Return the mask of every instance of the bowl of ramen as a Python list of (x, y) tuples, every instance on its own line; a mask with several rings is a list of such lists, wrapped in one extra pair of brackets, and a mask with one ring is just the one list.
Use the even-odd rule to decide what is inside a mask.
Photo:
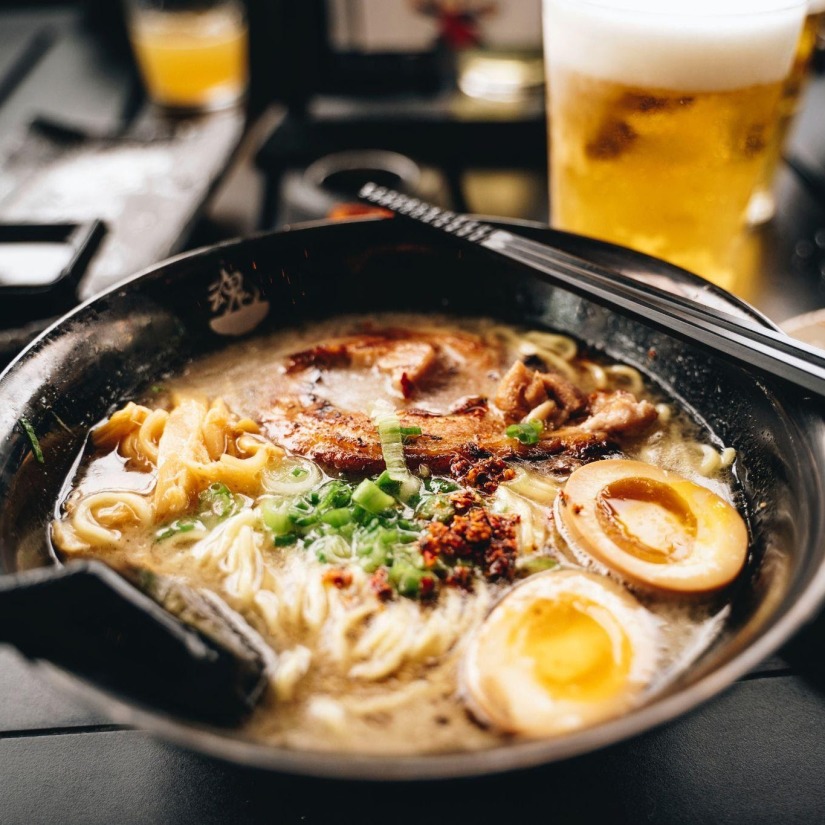
[[(394, 779), (482, 774), (564, 759), (639, 733), (693, 708), (757, 665), (817, 612), (825, 588), (822, 498), (825, 455), (822, 415), (800, 395), (688, 344), (546, 284), (539, 276), (391, 219), (307, 227), (218, 246), (169, 260), (82, 306), (52, 327), (12, 364), (0, 382), (2, 571), (9, 572), (91, 558), (178, 580), (221, 601), (269, 650), (267, 694), (247, 720), (229, 730), (198, 724), (44, 664), (44, 671), (118, 721), (137, 725), (188, 747), (246, 764), (313, 775)], [(519, 231), (703, 302), (767, 323), (749, 307), (682, 270), (621, 248), (522, 224)]]

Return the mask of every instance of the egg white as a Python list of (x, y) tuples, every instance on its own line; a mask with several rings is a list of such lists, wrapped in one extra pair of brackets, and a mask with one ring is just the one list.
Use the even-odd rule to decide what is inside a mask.
[[(609, 459), (582, 466), (572, 474), (555, 505), (556, 524), (576, 559), (587, 566), (617, 575), (632, 585), (649, 590), (689, 594), (709, 593), (725, 587), (739, 575), (746, 561), (748, 549), (748, 532), (744, 521), (735, 508), (712, 491), (677, 474), (642, 462), (619, 459)], [(601, 529), (596, 516), (597, 498), (601, 489), (618, 480), (632, 478), (650, 479), (671, 488), (684, 500), (696, 520), (696, 532), (690, 552), (683, 558), (654, 563), (628, 553)]]
[[(494, 609), (470, 641), (464, 657), (462, 672), (462, 688), (467, 705), (480, 720), (503, 730), (531, 737), (547, 737), (568, 733), (620, 714), (639, 702), (656, 675), (661, 640), (658, 620), (617, 583), (591, 573), (575, 570), (560, 570), (534, 575), (511, 591)], [(535, 675), (536, 661), (531, 657), (517, 654), (507, 643), (507, 636), (538, 601), (559, 601), (570, 597), (582, 599), (582, 604), (595, 606), (607, 622), (598, 622), (611, 637), (611, 644), (621, 643), (621, 639), (615, 637), (619, 628), (629, 644), (630, 660), (626, 678), (616, 693), (594, 700), (554, 695)]]

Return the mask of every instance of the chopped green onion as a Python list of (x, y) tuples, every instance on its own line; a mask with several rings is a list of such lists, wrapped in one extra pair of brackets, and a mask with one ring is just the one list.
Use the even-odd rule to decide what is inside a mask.
[(37, 462), (41, 464), (45, 463), (43, 453), (40, 444), (33, 427), (27, 418), (21, 417), (19, 420), (20, 425), (28, 437), (31, 445), (32, 452)]
[(459, 489), (459, 485), (450, 479), (435, 477), (431, 477), (425, 483), (425, 488), (429, 491), (435, 493), (448, 493), (457, 491)]
[(398, 481), (391, 478), (387, 470), (385, 470), (375, 481), (378, 487), (388, 494), (394, 497), (398, 497), (400, 494), (401, 483)]
[(408, 497), (405, 503), (407, 506), (414, 509), (418, 506), (422, 499), (420, 493), (415, 493)]
[(417, 426), (400, 426), (400, 432), (403, 437), (411, 437), (420, 436), (422, 433), (422, 429)]
[(234, 513), (237, 509), (237, 503), (233, 495), (227, 486), (221, 483), (213, 483), (199, 495), (200, 512), (204, 515), (213, 515), (221, 520)]
[(311, 544), (309, 549), (315, 553), (319, 561), (326, 562), (337, 562), (349, 560), (352, 556), (352, 547), (345, 539), (340, 536), (331, 535), (319, 538)]
[(416, 516), (423, 519), (440, 521), (446, 523), (450, 521), (455, 514), (455, 510), (449, 499), (442, 495), (434, 495), (424, 498), (418, 506), (415, 511)]
[(318, 523), (321, 518), (318, 514), (313, 512), (308, 515), (301, 515), (300, 512), (296, 514), (294, 510), (292, 510), (288, 513), (290, 518), (296, 527), (307, 528), (312, 527)]
[(288, 546), (293, 544), (297, 542), (297, 536), (294, 534), (288, 534), (284, 535), (276, 535), (274, 538), (274, 545), (278, 547)]
[(321, 521), (335, 528), (339, 528), (352, 522), (353, 517), (351, 509), (345, 508), (337, 508), (328, 511), (321, 516)]
[(410, 598), (415, 598), (421, 593), (422, 581), (425, 577), (433, 578), (432, 573), (417, 568), (411, 563), (404, 559), (396, 559), (389, 570), (389, 582), (397, 591), (401, 595)]
[(283, 505), (268, 498), (261, 506), (261, 516), (264, 523), (276, 536), (282, 536), (294, 532), (295, 526), (288, 512), (284, 509)]
[(175, 535), (192, 531), (199, 523), (191, 518), (175, 520), (166, 527), (161, 529), (156, 532), (155, 537), (156, 541), (161, 541)]
[(323, 486), (320, 491), (316, 494), (317, 498), (316, 503), (320, 511), (345, 507), (350, 506), (352, 499), (352, 487), (346, 482), (339, 480), (332, 480)]
[(314, 488), (322, 479), (321, 471), (314, 463), (304, 458), (292, 457), (286, 457), (278, 465), (265, 471), (262, 477), (263, 485), (267, 492), (278, 495), (291, 496), (306, 494)]
[(421, 482), (409, 472), (404, 455), (403, 446), (403, 437), (398, 416), (388, 403), (380, 402), (373, 407), (372, 418), (378, 429), (382, 452), (388, 473), (390, 478), (400, 483), (399, 497), (402, 502), (406, 502), (419, 491)]
[(352, 494), (352, 501), (368, 512), (377, 515), (387, 510), (395, 505), (395, 500), (378, 487), (376, 483), (368, 479), (364, 479)]
[(390, 556), (390, 549), (382, 545), (378, 542), (373, 543), (358, 544), (356, 550), (360, 560), (360, 564), (367, 573), (373, 573), (380, 567), (388, 563)]
[(535, 420), (525, 422), (508, 426), (505, 431), (506, 436), (518, 440), (521, 444), (528, 445), (532, 445), (538, 443), (540, 434), (542, 433), (544, 426), (543, 422)]

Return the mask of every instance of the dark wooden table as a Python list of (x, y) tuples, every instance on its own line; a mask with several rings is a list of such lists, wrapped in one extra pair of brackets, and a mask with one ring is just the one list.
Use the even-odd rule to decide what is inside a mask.
[[(504, 823), (538, 821), (561, 823), (811, 823), (825, 820), (825, 629), (817, 625), (720, 697), (678, 722), (594, 754), (518, 774), (467, 781), (406, 785), (333, 782), (275, 775), (218, 762), (157, 741), (143, 732), (117, 727), (55, 688), (10, 649), (0, 649), (0, 824), (11, 825), (46, 823), (280, 823)], [(776, 221), (760, 233), (760, 274), (751, 299), (776, 321), (825, 304), (825, 207), (786, 169), (780, 180), (780, 210)], [(793, 150), (825, 172), (825, 80), (813, 88)], [(99, 112), (85, 110), (89, 127), (111, 128), (111, 98), (119, 81), (93, 76), (92, 83), (102, 83)], [(0, 67), (0, 77), (11, 59), (9, 45), (23, 36), (0, 19)], [(13, 119), (0, 99), (0, 150), (22, 120), (19, 107)], [(53, 67), (54, 96), (73, 116), (69, 85)], [(67, 60), (76, 60), (76, 52), (66, 45)], [(0, 215), (5, 203), (0, 176)], [(31, 98), (24, 96), (13, 105), (21, 107)]]

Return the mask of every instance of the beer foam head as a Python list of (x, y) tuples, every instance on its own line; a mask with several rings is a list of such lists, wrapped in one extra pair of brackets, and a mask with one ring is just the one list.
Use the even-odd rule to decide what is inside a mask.
[(781, 80), (789, 71), (807, 7), (802, 0), (630, 0), (544, 0), (545, 43), (550, 67), (561, 66), (592, 76), (632, 86), (688, 91), (722, 91)]

